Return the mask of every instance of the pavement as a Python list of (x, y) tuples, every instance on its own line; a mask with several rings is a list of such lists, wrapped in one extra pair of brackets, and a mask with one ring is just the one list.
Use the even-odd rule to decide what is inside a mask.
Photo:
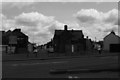
[(99, 57), (112, 56), (118, 56), (119, 53), (107, 53), (103, 52), (102, 54), (95, 53), (93, 54), (89, 54), (89, 53), (85, 55), (71, 55), (73, 56), (69, 55), (69, 56), (62, 55), (54, 56), (51, 52), (50, 55), (52, 56), (48, 56), (48, 53), (44, 52), (40, 53), (39, 52), (36, 58), (35, 54), (29, 54), (29, 55), (28, 57), (26, 53), (24, 54), (7, 54), (2, 52), (2, 55), (1, 54), (0, 56), (2, 56), (2, 61), (2, 62), (11, 61), (20, 61), (33, 60), (43, 60), (56, 59), (65, 59), (76, 58), (80, 58), (93, 57)]

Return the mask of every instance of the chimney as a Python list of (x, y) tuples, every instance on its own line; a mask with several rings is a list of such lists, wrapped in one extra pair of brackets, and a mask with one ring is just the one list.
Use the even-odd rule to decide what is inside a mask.
[(64, 25), (64, 30), (67, 31), (67, 25)]

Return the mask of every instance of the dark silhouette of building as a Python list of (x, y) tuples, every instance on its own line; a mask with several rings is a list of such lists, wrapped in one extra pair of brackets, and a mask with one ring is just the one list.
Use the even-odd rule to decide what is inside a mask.
[(54, 50), (55, 52), (59, 52), (62, 53), (60, 52), (65, 53), (63, 52), (67, 53), (74, 52), (78, 52), (85, 51), (86, 47), (86, 40), (84, 38), (84, 34), (83, 36), (82, 30), (70, 30), (66, 29), (69, 27), (66, 25), (64, 25), (64, 30), (55, 30), (55, 33), (53, 39), (53, 44)]
[(16, 29), (12, 31), (10, 30), (9, 30), (3, 34), (2, 35), (2, 42), (3, 44), (1, 45), (5, 45), (12, 46), (16, 47), (16, 51), (15, 49), (16, 53), (20, 53), (28, 51), (27, 50), (28, 40), (28, 36), (26, 35), (22, 32), (21, 33), (21, 29)]
[(7, 44), (5, 35), (5, 31), (0, 31), (0, 45), (6, 45)]
[(21, 52), (22, 51), (27, 51), (28, 40), (28, 36), (21, 32), (21, 29), (15, 29), (9, 37), (12, 36), (16, 36), (17, 37), (17, 41), (15, 42), (17, 42), (16, 47), (17, 53)]

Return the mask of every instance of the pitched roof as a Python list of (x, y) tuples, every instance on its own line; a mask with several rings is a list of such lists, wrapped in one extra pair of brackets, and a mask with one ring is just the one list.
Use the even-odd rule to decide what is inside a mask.
[[(83, 38), (84, 36), (82, 32), (82, 30), (67, 30), (68, 33), (69, 31), (70, 35), (71, 33), (73, 37), (71, 38), (76, 39)], [(63, 30), (55, 30), (54, 38), (56, 36), (60, 36), (62, 33), (63, 32), (65, 31)]]
[(114, 33), (116, 32), (111, 31), (108, 35), (103, 38), (105, 39), (106, 38), (112, 34), (119, 38), (120, 40), (120, 37), (119, 36)]
[(12, 32), (13, 35), (16, 35), (22, 37), (26, 37), (28, 36), (21, 32)]
[(6, 36), (8, 36), (12, 34), (12, 31), (10, 30), (8, 30), (5, 35)]
[(75, 39), (82, 38), (83, 36), (82, 30), (70, 30), (71, 34), (73, 35)]
[(22, 37), (29, 37), (22, 32), (20, 31), (22, 30), (18, 30), (16, 29), (12, 31), (10, 30), (8, 30), (5, 35), (7, 36), (14, 35)]

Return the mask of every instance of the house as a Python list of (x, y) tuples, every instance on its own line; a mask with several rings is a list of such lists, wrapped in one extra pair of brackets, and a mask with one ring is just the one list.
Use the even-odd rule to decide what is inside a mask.
[(13, 30), (11, 34), (9, 36), (9, 45), (17, 46), (16, 47), (16, 53), (23, 52), (21, 51), (26, 52), (27, 50), (28, 40), (28, 36), (21, 32), (21, 29), (17, 29)]
[(86, 42), (85, 41), (84, 36), (82, 32), (82, 30), (70, 30), (66, 29), (69, 27), (66, 25), (64, 25), (64, 30), (55, 30), (55, 33), (53, 39), (53, 44), (54, 50), (55, 52), (66, 53), (71, 53), (85, 51)]
[(104, 51), (115, 52), (120, 52), (120, 48), (119, 50), (120, 46), (120, 37), (116, 35), (114, 31), (110, 31), (112, 32), (105, 37), (104, 38), (103, 45), (103, 49)]
[(7, 45), (11, 47), (15, 47), (16, 49), (15, 50), (16, 52), (14, 53), (19, 53), (28, 51), (27, 50), (28, 40), (28, 36), (26, 35), (22, 32), (21, 33), (21, 29), (17, 29), (13, 30), (14, 31), (9, 30), (6, 32), (5, 33), (3, 36), (2, 43), (5, 45)]
[(6, 46), (7, 43), (5, 35), (5, 31), (0, 31), (0, 51), (5, 52), (6, 52), (7, 48), (7, 44)]

